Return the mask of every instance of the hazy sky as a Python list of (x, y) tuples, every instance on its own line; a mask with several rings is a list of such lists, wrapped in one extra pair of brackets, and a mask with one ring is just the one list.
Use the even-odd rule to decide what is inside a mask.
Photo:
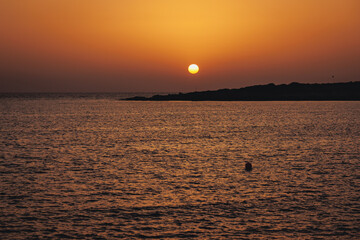
[[(302, 82), (339, 82), (360, 80), (360, 0), (354, 0), (167, 0), (0, 0), (0, 91), (35, 91), (66, 92), (92, 91), (187, 91), (226, 88), (236, 88), (256, 84)], [(190, 63), (199, 64), (200, 70), (195, 76), (188, 73), (187, 68)]]

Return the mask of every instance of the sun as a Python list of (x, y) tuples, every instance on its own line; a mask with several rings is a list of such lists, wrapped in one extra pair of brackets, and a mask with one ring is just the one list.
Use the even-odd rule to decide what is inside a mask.
[(188, 70), (191, 74), (195, 74), (198, 73), (199, 69), (198, 65), (194, 64), (190, 64), (192, 65), (189, 65)]

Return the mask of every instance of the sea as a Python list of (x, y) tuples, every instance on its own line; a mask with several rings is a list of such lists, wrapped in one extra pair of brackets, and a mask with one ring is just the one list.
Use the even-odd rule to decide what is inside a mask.
[[(342, 101), (196, 102), (177, 101), (161, 102), (123, 101), (119, 99), (140, 94), (126, 93), (83, 94), (2, 94), (0, 98), (0, 239), (360, 239), (360, 101)], [(252, 171), (244, 171), (247, 160), (253, 167)]]

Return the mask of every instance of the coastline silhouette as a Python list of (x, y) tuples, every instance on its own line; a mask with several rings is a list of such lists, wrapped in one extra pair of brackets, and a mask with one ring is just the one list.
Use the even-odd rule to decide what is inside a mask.
[(276, 85), (272, 83), (265, 85), (257, 85), (236, 89), (221, 89), (213, 91), (204, 91), (196, 92), (161, 95), (155, 95), (151, 97), (143, 97), (139, 96), (123, 99), (121, 100), (153, 101), (298, 101), (307, 100), (318, 101), (335, 100), (360, 101), (360, 81), (355, 82), (312, 84), (306, 84), (294, 82), (289, 84), (284, 84)]

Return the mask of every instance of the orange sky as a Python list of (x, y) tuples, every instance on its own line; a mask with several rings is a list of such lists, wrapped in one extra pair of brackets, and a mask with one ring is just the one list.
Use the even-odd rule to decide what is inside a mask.
[[(327, 82), (356, 81), (360, 80), (360, 0), (354, 0), (221, 0), (217, 1), (207, 0), (180, 1), (170, 0), (21, 0), (0, 0), (0, 91), (55, 91), (186, 91), (241, 87), (256, 84), (302, 82)], [(192, 63), (199, 64), (200, 72), (196, 75), (192, 75), (187, 72), (187, 66)]]

